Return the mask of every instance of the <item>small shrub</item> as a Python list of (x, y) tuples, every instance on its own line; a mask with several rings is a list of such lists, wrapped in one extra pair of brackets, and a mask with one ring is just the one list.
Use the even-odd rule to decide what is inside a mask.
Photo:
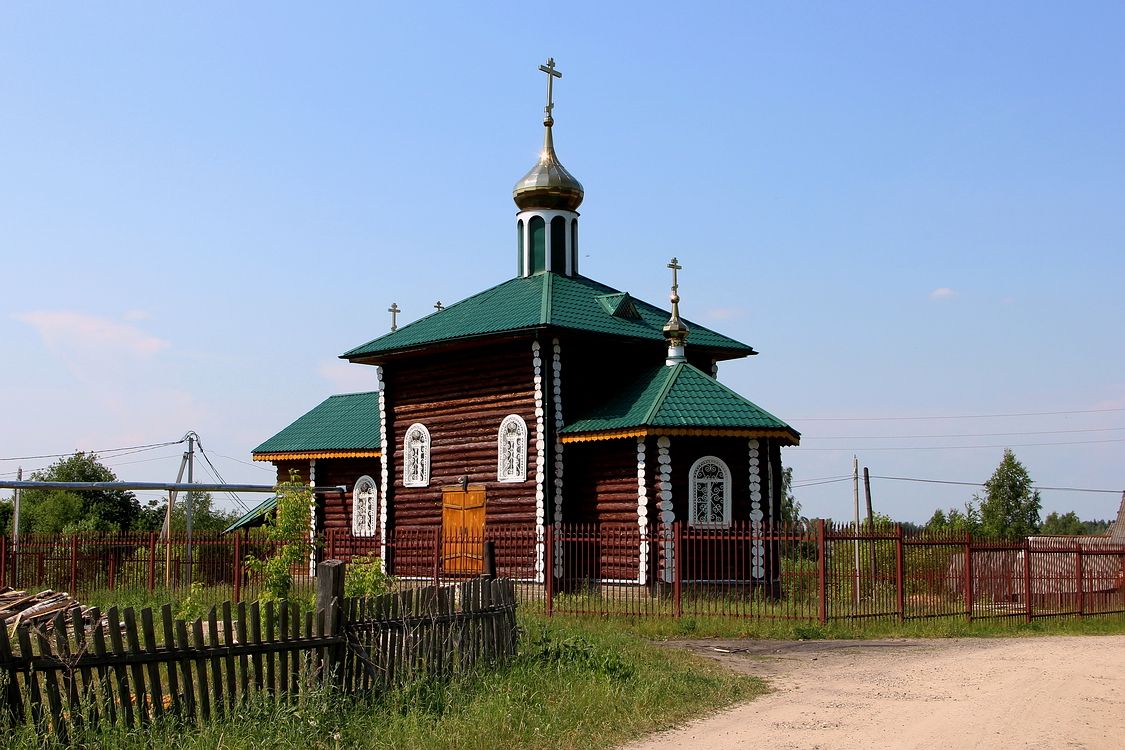
[(353, 557), (347, 568), (345, 579), (345, 596), (350, 597), (374, 597), (386, 593), (392, 589), (395, 583), (394, 578), (385, 572), (383, 562), (379, 557), (373, 556), (359, 556)]

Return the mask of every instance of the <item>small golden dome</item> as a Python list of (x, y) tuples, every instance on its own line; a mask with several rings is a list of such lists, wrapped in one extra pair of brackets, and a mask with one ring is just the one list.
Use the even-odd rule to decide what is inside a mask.
[(513, 198), (520, 210), (539, 209), (549, 209), (575, 211), (583, 201), (584, 190), (581, 184), (560, 162), (554, 150), (552, 132), (552, 123), (549, 118), (545, 123), (546, 129), (544, 144), (538, 162), (513, 188)]

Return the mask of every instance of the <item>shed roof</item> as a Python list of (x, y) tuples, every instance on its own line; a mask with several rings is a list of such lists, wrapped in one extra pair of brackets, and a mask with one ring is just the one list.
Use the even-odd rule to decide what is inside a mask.
[[(358, 359), (417, 348), (426, 345), (500, 333), (551, 327), (664, 343), (662, 328), (669, 318), (667, 311), (631, 297), (613, 288), (582, 276), (567, 276), (551, 272), (511, 279), (346, 352), (341, 357), (347, 359)], [(689, 321), (692, 345), (712, 351), (725, 359), (756, 354), (752, 347)]]
[(666, 434), (726, 434), (780, 438), (786, 444), (799, 444), (800, 434), (784, 422), (690, 364), (681, 363), (670, 366), (664, 365), (652, 368), (563, 429), (564, 442), (639, 434), (651, 429)]
[(269, 460), (273, 458), (289, 458), (312, 457), (307, 454), (331, 454), (341, 456), (378, 456), (381, 450), (379, 400), (379, 391), (333, 395), (252, 450), (255, 460)]
[(225, 529), (222, 533), (226, 534), (247, 527), (262, 525), (265, 521), (267, 514), (273, 510), (277, 504), (277, 496), (270, 496), (240, 517)]

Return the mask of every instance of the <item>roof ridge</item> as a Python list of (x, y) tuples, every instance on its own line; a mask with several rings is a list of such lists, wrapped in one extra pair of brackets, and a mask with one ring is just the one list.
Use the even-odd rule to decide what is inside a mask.
[(549, 271), (543, 274), (542, 291), (541, 289), (542, 298), (540, 316), (540, 325), (547, 325), (551, 322), (553, 291), (553, 281), (554, 273)]
[[(678, 363), (672, 366), (672, 370), (667, 377), (665, 383), (657, 395), (653, 400), (653, 404), (644, 416), (644, 422), (647, 423), (651, 421), (662, 406), (667, 396), (683, 369), (685, 363)], [(667, 368), (668, 364), (661, 367)]]

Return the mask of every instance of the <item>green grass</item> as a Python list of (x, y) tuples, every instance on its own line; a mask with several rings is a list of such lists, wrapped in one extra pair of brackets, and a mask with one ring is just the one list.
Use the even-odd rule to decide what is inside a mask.
[[(475, 750), (479, 748), (588, 749), (605, 748), (765, 692), (764, 683), (753, 678), (731, 674), (716, 665), (680, 652), (667, 652), (637, 634), (596, 623), (523, 617), (520, 655), (512, 662), (448, 682), (424, 680), (374, 700), (316, 692), (300, 708), (258, 703), (241, 710), (237, 718), (213, 723), (201, 729), (165, 723), (140, 730), (116, 729), (75, 738), (71, 746), (113, 749), (175, 746), (179, 750), (222, 750), (226, 748), (367, 748)], [(37, 748), (51, 746), (33, 731), (23, 731), (10, 738), (9, 748)]]

